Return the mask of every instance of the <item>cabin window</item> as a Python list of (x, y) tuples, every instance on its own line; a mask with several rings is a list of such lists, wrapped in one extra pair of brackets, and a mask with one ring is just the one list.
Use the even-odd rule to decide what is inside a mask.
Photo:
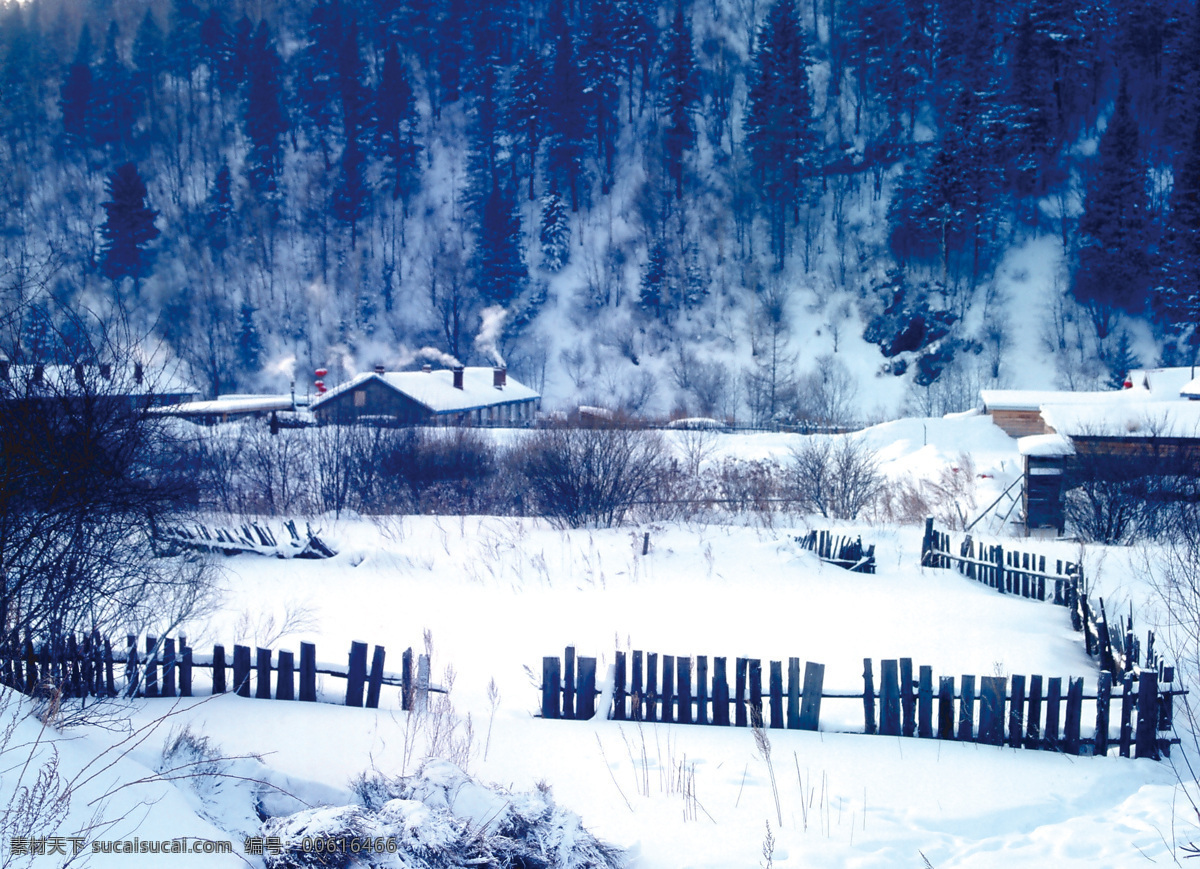
[(356, 390), (354, 393), (354, 406), (357, 408), (365, 407), (366, 403), (366, 395), (365, 390)]

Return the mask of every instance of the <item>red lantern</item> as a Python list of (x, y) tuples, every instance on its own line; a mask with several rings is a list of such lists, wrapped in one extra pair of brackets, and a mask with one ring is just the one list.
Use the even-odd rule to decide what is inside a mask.
[(328, 374), (328, 370), (324, 367), (315, 369), (315, 374), (318, 379), (323, 378)]

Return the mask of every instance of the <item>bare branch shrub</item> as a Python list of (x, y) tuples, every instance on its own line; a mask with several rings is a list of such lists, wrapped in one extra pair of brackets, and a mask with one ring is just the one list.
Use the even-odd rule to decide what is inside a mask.
[(662, 438), (657, 433), (625, 427), (599, 428), (578, 428), (556, 427), (536, 432), (520, 448), (516, 459), (524, 475), (534, 511), (563, 527), (577, 528), (591, 525), (606, 527), (618, 526), (639, 505), (653, 506), (671, 498), (669, 485), (674, 471)]
[(883, 482), (874, 453), (860, 440), (849, 436), (824, 437), (814, 436), (805, 439), (801, 445), (793, 449), (789, 479), (792, 496), (802, 511), (818, 513), (827, 518), (854, 520), (877, 502), (883, 489)]

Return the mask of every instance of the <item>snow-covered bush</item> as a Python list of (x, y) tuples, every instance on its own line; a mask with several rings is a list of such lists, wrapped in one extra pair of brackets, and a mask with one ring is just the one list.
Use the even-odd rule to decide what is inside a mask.
[[(579, 816), (556, 805), (547, 787), (520, 794), (479, 783), (445, 760), (430, 760), (413, 776), (393, 778), (376, 773), (360, 778), (354, 786), (362, 805), (314, 808), (264, 822), (261, 835), (280, 838), (288, 847), (283, 853), (266, 855), (266, 865), (271, 868), (368, 866), (383, 869), (439, 869), (472, 865), (588, 869), (616, 869), (624, 865), (619, 850), (603, 844), (583, 828)], [(331, 842), (346, 843), (345, 851), (316, 847)]]

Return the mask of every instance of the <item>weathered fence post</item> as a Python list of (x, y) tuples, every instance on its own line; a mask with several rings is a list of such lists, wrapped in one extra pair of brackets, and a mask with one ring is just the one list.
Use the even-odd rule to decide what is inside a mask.
[(1004, 549), (1000, 546), (995, 546), (993, 551), (995, 578), (995, 587), (998, 592), (1005, 593), (1007, 580), (1005, 568)]
[(1024, 723), (1022, 714), (1024, 709), (1025, 697), (1025, 675), (1013, 675), (1011, 679), (1010, 702), (1009, 706), (1008, 739), (1009, 745), (1014, 748), (1021, 748), (1023, 744), (1023, 735)]
[(418, 713), (425, 713), (428, 709), (429, 694), (431, 686), (431, 661), (429, 655), (420, 654), (417, 660), (417, 680), (414, 695), (414, 711)]
[(272, 650), (259, 647), (256, 650), (255, 677), (256, 684), (254, 695), (256, 699), (271, 699)]
[(179, 688), (181, 697), (190, 698), (192, 694), (193, 650), (181, 638), (179, 676)]
[(674, 712), (674, 703), (675, 699), (674, 678), (675, 664), (673, 655), (662, 655), (662, 667), (660, 720), (667, 723), (675, 721)]
[(651, 722), (658, 720), (658, 701), (659, 697), (658, 680), (658, 653), (646, 653), (645, 719)]
[(226, 672), (225, 651), (223, 645), (214, 645), (212, 661), (212, 693), (215, 694), (225, 693), (227, 689), (226, 682)]
[(1144, 670), (1139, 673), (1137, 704), (1138, 709), (1135, 751), (1135, 757), (1140, 758), (1159, 759), (1157, 732), (1159, 718), (1157, 706), (1158, 700), (1158, 675), (1152, 670)]
[(912, 658), (900, 658), (899, 663), (899, 685), (903, 726), (903, 736), (912, 737), (916, 731), (914, 685), (912, 663)]
[[(865, 724), (864, 732), (869, 735), (875, 734), (877, 730), (875, 710), (875, 695), (871, 658), (864, 658), (864, 695), (863, 699)], [(797, 663), (798, 668), (798, 659), (794, 659)]]
[(250, 697), (251, 656), (249, 647), (235, 644), (234, 649), (233, 669), (234, 673), (234, 686), (236, 694), (243, 697)]
[(643, 652), (635, 649), (632, 654), (631, 693), (631, 718), (636, 721), (644, 720), (645, 714), (646, 699), (643, 684)]
[(682, 724), (691, 724), (693, 720), (692, 711), (691, 660), (689, 656), (678, 656), (676, 660), (677, 666), (677, 686), (678, 706), (676, 720)]
[(620, 721), (626, 720), (625, 700), (626, 694), (626, 671), (626, 657), (624, 651), (616, 650), (614, 658), (614, 676), (613, 709), (612, 719)]
[(593, 657), (579, 657), (577, 661), (578, 673), (577, 695), (575, 717), (580, 720), (589, 720), (594, 717), (596, 709), (596, 675), (597, 659)]
[(561, 695), (560, 672), (561, 662), (557, 656), (544, 656), (543, 661), (542, 688), (542, 717), (548, 719), (557, 719), (561, 717), (561, 709), (560, 705)]
[(788, 729), (798, 729), (800, 717), (800, 663), (798, 657), (790, 657), (788, 661), (788, 697), (786, 725)]
[(931, 738), (933, 734), (932, 719), (933, 690), (932, 685), (932, 670), (930, 666), (922, 665), (919, 668), (918, 700), (918, 737), (923, 738)]
[(1070, 678), (1069, 682), (1065, 717), (1064, 722), (1064, 751), (1068, 754), (1077, 756), (1080, 752), (1080, 734), (1082, 706), (1083, 678)]
[(1057, 751), (1059, 748), (1060, 716), (1062, 692), (1061, 687), (1061, 677), (1049, 677), (1047, 685), (1046, 710), (1046, 722), (1043, 737), (1043, 745), (1048, 750)]
[(921, 552), (921, 567), (932, 566), (933, 562), (934, 534), (933, 525), (934, 521), (932, 517), (928, 517), (926, 520)]
[(408, 646), (402, 654), (401, 693), (401, 703), (403, 711), (412, 711), (413, 707), (414, 691), (413, 671), (414, 665), (412, 648)]
[(367, 644), (363, 642), (353, 641), (351, 647), (348, 658), (347, 679), (347, 687), (345, 699), (345, 706), (362, 707), (367, 665)]
[(939, 739), (950, 740), (954, 738), (954, 677), (942, 676), (939, 681), (938, 704), (938, 722), (937, 735)]
[(762, 699), (762, 672), (760, 659), (748, 659), (748, 677), (749, 709), (750, 721), (753, 726), (762, 727), (764, 722)]
[[(1158, 702), (1159, 712), (1158, 731), (1170, 731), (1173, 726), (1173, 705), (1172, 684), (1174, 680), (1174, 666), (1165, 666), (1162, 671), (1162, 677), (1160, 681), (1160, 688), (1163, 689)], [(1161, 739), (1159, 743), (1160, 754), (1164, 757), (1170, 757), (1170, 739)]]
[[(139, 664), (137, 646), (137, 638), (133, 635), (127, 635), (127, 647), (125, 673), (126, 683), (126, 697), (137, 697), (139, 685)], [(38, 672), (32, 644), (27, 638), (26, 645), (27, 671), (30, 690), (36, 685)]]
[(368, 680), (366, 702), (366, 708), (378, 708), (380, 699), (385, 661), (385, 647), (376, 644), (373, 651), (372, 660)]
[(898, 663), (895, 659), (881, 660), (880, 708), (880, 734), (890, 736), (901, 736), (900, 686), (899, 682)]
[(176, 652), (174, 639), (168, 637), (164, 642), (162, 697), (176, 697)]
[(770, 727), (774, 729), (780, 729), (784, 727), (783, 708), (783, 684), (782, 661), (769, 661), (769, 703)]
[(1096, 725), (1093, 754), (1099, 756), (1107, 755), (1108, 743), (1112, 674), (1103, 670), (1098, 676), (1096, 708)]
[(144, 666), (144, 693), (146, 697), (158, 697), (158, 671), (157, 646), (157, 638), (149, 635), (146, 638), (146, 658)]
[(1134, 675), (1128, 672), (1124, 677), (1121, 710), (1121, 722), (1119, 740), (1119, 756), (1127, 758), (1131, 756), (1131, 750), (1133, 743), (1133, 708), (1135, 700), (1135, 694), (1133, 688)]
[(714, 657), (713, 689), (712, 693), (713, 711), (713, 724), (720, 726), (729, 726), (729, 691), (727, 677), (727, 659), (723, 657)]
[(814, 731), (819, 730), (819, 720), (823, 687), (824, 665), (806, 661), (805, 668), (804, 683), (800, 715), (800, 729)]
[(1026, 746), (1030, 748), (1037, 748), (1041, 746), (1041, 738), (1040, 727), (1042, 700), (1042, 675), (1033, 675), (1030, 680), (1026, 733)]
[(278, 661), (276, 679), (276, 687), (275, 700), (295, 700), (294, 671), (294, 653), (283, 649), (278, 653)]
[(570, 720), (575, 718), (576, 694), (576, 669), (575, 650), (574, 646), (569, 646), (564, 650), (562, 677), (562, 706), (561, 713), (563, 718)]
[(697, 723), (704, 725), (709, 723), (708, 704), (709, 699), (708, 678), (708, 660), (706, 656), (698, 656), (696, 660), (696, 702), (697, 710), (696, 719)]
[(315, 645), (311, 643), (301, 642), (300, 647), (300, 658), (299, 701), (304, 702), (316, 702), (316, 658)]
[(980, 704), (980, 715), (978, 741), (982, 743), (999, 746), (1003, 743), (1003, 733), (1006, 681), (1005, 677), (981, 677)]

